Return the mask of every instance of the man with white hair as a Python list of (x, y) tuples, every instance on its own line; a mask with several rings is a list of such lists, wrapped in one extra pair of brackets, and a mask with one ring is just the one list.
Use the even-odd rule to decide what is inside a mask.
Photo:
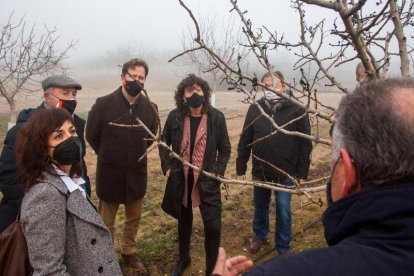
[[(42, 87), (44, 91), (44, 100), (42, 104), (36, 108), (23, 109), (19, 114), (16, 125), (9, 130), (4, 141), (3, 149), (0, 158), (0, 190), (3, 195), (0, 205), (0, 232), (7, 228), (17, 217), (24, 194), (24, 189), (17, 180), (17, 173), (15, 152), (15, 148), (14, 144), (18, 133), (23, 124), (37, 111), (44, 108), (63, 108), (72, 114), (74, 121), (76, 130), (81, 142), (83, 151), (82, 159), (85, 154), (85, 141), (84, 137), (85, 121), (74, 113), (77, 103), (76, 99), (77, 91), (82, 89), (82, 86), (76, 81), (65, 75), (54, 75), (47, 78), (42, 81)], [(83, 173), (82, 177), (86, 182), (80, 186), (90, 195), (90, 184), (86, 166), (83, 159), (82, 168)]]
[[(328, 247), (308, 250), (297, 254), (272, 259), (253, 268), (246, 275), (414, 275), (414, 161), (414, 148), (412, 144), (414, 140), (414, 80), (409, 78), (403, 79), (387, 79), (371, 81), (358, 87), (355, 92), (344, 96), (337, 111), (332, 140), (333, 150), (331, 178), (327, 185), (327, 197), (328, 207), (323, 216), (323, 224)], [(243, 256), (239, 256), (226, 260), (225, 251), (221, 249), (214, 275), (235, 275), (253, 266), (252, 262)]]

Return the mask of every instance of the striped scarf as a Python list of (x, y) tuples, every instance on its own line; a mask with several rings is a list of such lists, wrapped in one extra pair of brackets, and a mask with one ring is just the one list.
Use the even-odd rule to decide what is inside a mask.
[[(192, 164), (200, 168), (202, 167), (203, 163), (207, 137), (207, 115), (203, 114), (201, 121), (197, 130), (192, 158)], [(184, 123), (183, 138), (181, 144), (181, 153), (180, 155), (183, 160), (190, 162), (190, 120), (189, 116), (185, 116)], [(193, 208), (198, 207), (201, 203), (197, 182), (200, 175), (199, 171), (194, 170), (193, 173), (194, 179), (194, 183), (193, 188), (191, 192), (191, 196), (192, 204)], [(183, 204), (187, 209), (188, 195), (188, 174), (189, 168), (186, 164), (184, 167), (185, 184), (183, 200)]]

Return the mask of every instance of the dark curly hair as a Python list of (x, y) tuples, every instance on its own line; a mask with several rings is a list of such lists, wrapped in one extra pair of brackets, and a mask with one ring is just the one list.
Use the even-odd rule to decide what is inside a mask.
[[(56, 176), (57, 174), (53, 167), (48, 155), (48, 139), (51, 134), (59, 128), (67, 121), (69, 121), (74, 124), (72, 117), (65, 109), (42, 109), (35, 113), (23, 126), (19, 131), (16, 140), (16, 156), (18, 175), (21, 184), (25, 187), (29, 188), (43, 180), (43, 172)], [(80, 161), (71, 166), (70, 176), (81, 175)]]
[(205, 100), (202, 109), (203, 113), (208, 113), (210, 109), (210, 99), (211, 89), (208, 83), (203, 79), (193, 74), (189, 74), (187, 77), (182, 80), (181, 81), (177, 86), (177, 90), (175, 92), (175, 100), (177, 108), (181, 110), (182, 112), (187, 113), (189, 112), (188, 106), (184, 103), (184, 98), (183, 100), (185, 89), (191, 88), (195, 85), (197, 85), (202, 89), (204, 96)]

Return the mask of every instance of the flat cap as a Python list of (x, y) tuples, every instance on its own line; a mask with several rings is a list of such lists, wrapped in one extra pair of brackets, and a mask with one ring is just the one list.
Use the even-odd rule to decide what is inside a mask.
[(52, 87), (57, 87), (74, 88), (77, 90), (81, 90), (82, 86), (77, 82), (71, 78), (65, 75), (54, 75), (47, 78), (42, 81), (42, 86), (43, 90), (45, 90)]

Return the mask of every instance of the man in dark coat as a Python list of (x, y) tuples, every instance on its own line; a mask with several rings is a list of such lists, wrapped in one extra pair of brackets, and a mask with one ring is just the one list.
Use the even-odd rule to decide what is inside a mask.
[[(250, 270), (247, 275), (389, 275), (414, 275), (414, 164), (413, 160), (414, 152), (412, 145), (414, 138), (414, 79), (388, 79), (372, 81), (363, 84), (352, 93), (344, 96), (337, 111), (332, 140), (332, 167), (331, 178), (327, 185), (327, 197), (328, 207), (323, 216), (325, 237), (329, 247), (309, 250), (300, 253), (272, 259)], [(240, 256), (226, 261), (223, 249), (215, 271), (219, 275), (236, 275), (252, 265), (250, 261)]]
[[(17, 176), (15, 149), (15, 142), (17, 134), (24, 123), (37, 111), (44, 108), (64, 108), (73, 115), (76, 130), (81, 142), (83, 151), (82, 159), (84, 157), (86, 149), (84, 135), (85, 121), (74, 113), (76, 106), (76, 99), (77, 91), (83, 89), (79, 83), (65, 75), (55, 75), (49, 77), (42, 81), (42, 87), (44, 91), (44, 102), (36, 108), (25, 109), (20, 112), (15, 125), (7, 132), (2, 152), (0, 158), (0, 190), (3, 195), (0, 205), (0, 232), (7, 228), (17, 217), (24, 194), (24, 189), (18, 181)], [(82, 188), (86, 190), (87, 194), (90, 195), (90, 182), (87, 173), (87, 168), (83, 159), (82, 166), (83, 173), (82, 177), (86, 182)]]
[[(294, 177), (300, 181), (307, 177), (310, 161), (310, 155), (312, 148), (312, 143), (308, 139), (279, 132), (271, 134), (276, 130), (269, 120), (263, 116), (259, 107), (274, 120), (275, 124), (287, 131), (310, 135), (310, 125), (308, 116), (303, 109), (299, 108), (289, 101), (277, 95), (272, 91), (264, 91), (264, 96), (257, 103), (250, 106), (246, 116), (243, 129), (238, 146), (238, 154), (236, 162), (236, 171), (239, 176), (246, 174), (247, 164), (252, 152), (252, 175), (254, 180), (279, 183), (289, 186), (294, 184), (287, 174)], [(254, 187), (254, 205), (255, 209), (253, 221), (254, 237), (250, 244), (249, 250), (252, 254), (257, 253), (268, 237), (269, 227), (269, 208), (271, 196), (271, 191), (264, 188)], [(290, 251), (289, 243), (291, 238), (291, 194), (284, 192), (275, 192), (276, 202), (276, 217), (275, 246), (278, 254), (284, 254)], [(280, 91), (292, 97), (290, 91), (286, 91), (282, 72), (275, 72), (273, 76), (266, 74), (262, 77), (262, 82), (267, 86)], [(275, 170), (276, 167), (285, 173)]]
[(148, 66), (144, 61), (137, 59), (131, 59), (123, 65), (121, 77), (122, 86), (109, 95), (97, 99), (89, 114), (86, 129), (86, 139), (98, 155), (96, 177), (96, 190), (99, 201), (99, 212), (114, 237), (115, 229), (115, 220), (119, 204), (125, 204), (125, 221), (122, 240), (121, 255), (127, 264), (144, 272), (145, 268), (136, 254), (136, 237), (140, 219), (143, 200), (147, 186), (147, 163), (146, 150), (152, 143), (149, 134), (138, 123), (136, 119), (140, 119), (153, 133), (157, 133), (158, 126), (157, 107), (141, 92), (148, 73)]

